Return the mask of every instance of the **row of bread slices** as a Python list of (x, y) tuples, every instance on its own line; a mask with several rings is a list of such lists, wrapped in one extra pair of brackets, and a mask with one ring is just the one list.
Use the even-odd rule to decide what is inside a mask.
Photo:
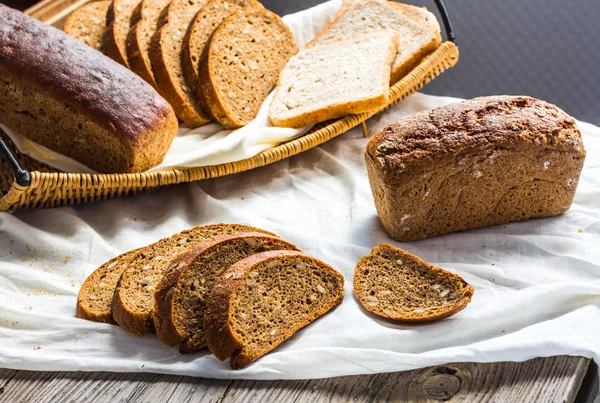
[(342, 275), (326, 264), (301, 252), (292, 244), (267, 231), (243, 225), (221, 224), (197, 227), (166, 238), (146, 247), (125, 253), (106, 263), (93, 272), (82, 285), (77, 301), (77, 317), (103, 323), (115, 323), (136, 336), (156, 332), (159, 339), (170, 346), (179, 346), (181, 353), (189, 353), (208, 348), (221, 360), (231, 359), (231, 368), (240, 368), (274, 348), (297, 331), (328, 311), (343, 300), (344, 280)]
[(279, 87), (270, 106), (269, 117), (274, 126), (301, 127), (350, 114), (377, 109), (387, 104), (390, 84), (400, 80), (441, 43), (440, 27), (434, 15), (425, 9), (385, 0), (345, 0), (335, 19), (298, 54), (293, 35), (280, 18), (265, 9), (255, 0), (103, 0), (85, 5), (70, 16), (65, 25), (65, 31), (127, 66), (155, 87), (172, 105), (179, 118), (190, 127), (200, 126), (214, 119), (227, 128), (241, 127), (253, 120), (270, 92), (278, 83)]
[[(144, 335), (155, 331), (160, 339), (169, 346), (178, 346), (182, 353), (197, 352), (207, 347), (221, 360), (231, 359), (231, 368), (241, 368), (274, 348), (302, 328), (340, 303), (344, 295), (344, 277), (326, 264), (301, 252), (292, 244), (267, 231), (238, 224), (219, 224), (199, 227), (166, 238), (146, 247), (128, 252), (109, 261), (93, 272), (84, 282), (78, 296), (77, 317), (98, 322), (119, 324), (122, 328), (136, 335)], [(390, 245), (380, 245), (358, 263), (354, 278), (354, 290), (357, 298), (367, 310), (390, 319), (408, 322), (423, 322), (445, 318), (464, 308), (471, 300), (473, 289), (458, 276), (427, 264), (418, 258)]]

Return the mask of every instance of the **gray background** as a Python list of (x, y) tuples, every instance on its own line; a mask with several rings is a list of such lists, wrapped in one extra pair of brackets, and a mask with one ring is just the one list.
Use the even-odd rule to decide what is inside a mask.
[[(422, 89), (423, 93), (469, 98), (483, 95), (500, 94), (521, 94), (534, 96), (556, 104), (579, 119), (600, 125), (600, 75), (597, 68), (600, 63), (600, 0), (445, 0), (453, 22), (461, 55), (458, 65)], [(262, 0), (264, 5), (281, 15), (301, 10), (322, 2), (324, 0)], [(435, 8), (434, 0), (406, 0), (407, 3)]]

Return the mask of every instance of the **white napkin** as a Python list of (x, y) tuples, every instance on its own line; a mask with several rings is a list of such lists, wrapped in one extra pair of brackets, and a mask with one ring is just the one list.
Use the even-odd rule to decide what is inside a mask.
[[(213, 123), (192, 130), (184, 126), (180, 128), (166, 156), (160, 165), (147, 171), (152, 172), (166, 171), (176, 168), (200, 167), (240, 161), (254, 156), (280, 144), (294, 139), (306, 133), (310, 128), (295, 129), (276, 127), (272, 126), (268, 118), (268, 110), (273, 94), (272, 92), (263, 104), (257, 117), (248, 125), (235, 131), (225, 130), (219, 123)], [(341, 4), (341, 0), (332, 0), (307, 10), (286, 16), (283, 19), (295, 36), (298, 47), (301, 48), (332, 20)], [(94, 173), (93, 170), (78, 162), (29, 140), (13, 130), (1, 124), (0, 129), (4, 130), (22, 153), (32, 158), (64, 172), (75, 173)]]
[[(565, 215), (462, 232), (415, 242), (401, 243), (390, 241), (378, 220), (366, 174), (362, 151), (367, 141), (359, 127), (319, 147), (267, 167), (217, 179), (161, 188), (149, 193), (73, 207), (0, 214), (0, 367), (30, 370), (96, 370), (122, 372), (151, 372), (221, 378), (274, 379), (301, 379), (398, 371), (452, 362), (523, 361), (537, 356), (580, 355), (600, 360), (600, 138), (600, 128), (580, 122), (588, 157), (573, 207)], [(81, 283), (96, 267), (116, 255), (197, 225), (220, 222), (243, 223), (276, 232), (308, 253), (332, 265), (345, 276), (345, 299), (341, 305), (298, 333), (275, 350), (241, 371), (234, 371), (208, 353), (181, 356), (176, 349), (165, 346), (153, 335), (134, 337), (116, 326), (93, 323), (75, 318), (76, 297)], [(353, 296), (352, 279), (355, 263), (380, 242), (389, 242), (464, 277), (476, 290), (472, 303), (457, 315), (437, 323), (418, 326), (396, 324), (371, 315), (362, 308)], [(403, 115), (456, 100), (416, 94), (367, 124), (372, 133)]]

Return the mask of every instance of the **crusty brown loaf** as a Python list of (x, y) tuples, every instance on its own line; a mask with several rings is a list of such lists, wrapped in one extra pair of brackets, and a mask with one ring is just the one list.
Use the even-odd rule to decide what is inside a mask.
[(124, 271), (117, 284), (112, 303), (112, 313), (115, 320), (122, 328), (135, 335), (143, 335), (154, 331), (153, 313), (155, 306), (155, 292), (157, 284), (162, 278), (171, 260), (195, 244), (209, 240), (221, 235), (239, 232), (258, 232), (276, 236), (272, 233), (253, 227), (236, 224), (216, 224), (190, 229), (161, 240), (147, 247), (140, 253), (135, 256)]
[(241, 368), (270, 351), (289, 338), (296, 332), (327, 312), (342, 301), (344, 294), (344, 277), (330, 266), (316, 259), (300, 252), (288, 251), (271, 251), (253, 255), (233, 265), (217, 280), (208, 297), (205, 316), (205, 333), (208, 346), (218, 359), (223, 360), (231, 358), (230, 364), (233, 369)]
[(70, 35), (83, 42), (87, 45), (99, 51), (103, 52), (103, 35), (106, 30), (107, 20), (107, 12), (111, 2), (110, 0), (103, 0), (85, 4), (70, 14), (65, 22), (63, 30)]
[(180, 345), (180, 352), (189, 353), (200, 350), (206, 347), (204, 327), (204, 318), (206, 299), (216, 280), (231, 265), (251, 255), (271, 250), (298, 250), (294, 245), (279, 238), (262, 233), (237, 233), (220, 236), (211, 241), (202, 242), (173, 259), (156, 288), (155, 299), (154, 323), (159, 339), (170, 346)]
[(397, 321), (412, 323), (429, 322), (449, 317), (464, 309), (471, 300), (474, 292), (473, 288), (459, 276), (429, 264), (412, 254), (388, 244), (381, 244), (373, 249), (370, 254), (362, 258), (355, 268), (353, 284), (355, 295), (365, 309), (380, 316)]
[(81, 162), (96, 171), (104, 173), (124, 173), (144, 171), (160, 163), (164, 157), (177, 131), (177, 120), (171, 107), (155, 90), (132, 72), (67, 34), (13, 9), (0, 5), (0, 122), (35, 142)]
[(369, 177), (379, 217), (391, 237), (401, 241), (416, 240), (456, 231), (561, 214), (568, 210), (572, 204), (585, 158), (585, 153), (580, 133), (573, 118), (555, 106), (529, 97), (519, 96), (495, 96), (479, 98), (411, 115), (385, 128), (368, 142), (365, 155)]

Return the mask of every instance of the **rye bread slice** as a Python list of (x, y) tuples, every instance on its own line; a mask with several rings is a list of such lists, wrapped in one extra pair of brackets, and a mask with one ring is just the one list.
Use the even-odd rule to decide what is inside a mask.
[(128, 33), (131, 27), (131, 21), (134, 11), (140, 2), (140, 0), (113, 0), (107, 12), (107, 28), (103, 38), (103, 45), (107, 56), (111, 58), (124, 66), (129, 67), (126, 52), (126, 41)]
[(153, 319), (156, 286), (162, 278), (171, 260), (195, 244), (212, 239), (219, 236), (239, 232), (257, 232), (275, 236), (269, 232), (249, 226), (234, 224), (218, 224), (213, 225), (197, 227), (161, 240), (147, 247), (140, 253), (136, 255), (123, 273), (117, 284), (112, 304), (113, 317), (120, 326), (134, 335), (144, 335), (155, 331)]
[(209, 0), (200, 10), (196, 15), (190, 25), (184, 38), (181, 56), (184, 76), (190, 88), (195, 90), (199, 87), (198, 65), (205, 48), (209, 41), (211, 35), (222, 22), (226, 18), (234, 12), (242, 8), (264, 8), (257, 0)]
[(68, 34), (83, 42), (87, 45), (103, 53), (103, 36), (106, 29), (107, 21), (107, 14), (111, 1), (109, 0), (104, 0), (85, 4), (71, 13), (65, 22), (63, 30)]
[(439, 32), (435, 32), (428, 26), (416, 21), (401, 10), (393, 6), (391, 2), (384, 0), (365, 0), (351, 4), (347, 7), (343, 8), (335, 19), (307, 45), (307, 47), (332, 43), (378, 32), (388, 29), (394, 29), (399, 34), (399, 44), (396, 58), (392, 66), (391, 83), (397, 82), (412, 70), (427, 55), (434, 51), (441, 42), (441, 36)]
[(140, 248), (120, 255), (103, 264), (88, 276), (82, 285), (79, 292), (76, 309), (76, 317), (96, 322), (116, 324), (112, 316), (112, 302), (115, 289), (118, 281), (125, 269), (135, 256), (141, 252), (144, 248)]
[(370, 254), (362, 258), (356, 266), (354, 276), (354, 291), (357, 298), (365, 309), (380, 316), (397, 321), (413, 323), (434, 321), (449, 317), (464, 309), (471, 300), (474, 292), (473, 288), (459, 276), (424, 262), (420, 258), (391, 245), (387, 244), (381, 244), (373, 249)]
[(395, 57), (398, 44), (397, 34), (392, 29), (352, 40), (342, 41), (327, 45), (313, 47), (303, 50), (291, 58), (281, 74), (278, 87), (269, 108), (269, 118), (273, 125), (281, 127), (302, 127), (332, 119), (372, 110), (383, 107), (387, 104), (389, 96), (390, 69)]
[(181, 59), (181, 54), (184, 37), (189, 25), (198, 11), (205, 4), (206, 0), (173, 0), (160, 18), (159, 23), (160, 27), (152, 38), (150, 48), (150, 57), (152, 69), (160, 93), (173, 107), (177, 115), (185, 124), (191, 128), (199, 127), (208, 123), (210, 119), (196, 98), (192, 90), (185, 81)]
[(227, 17), (213, 33), (199, 63), (199, 78), (198, 97), (214, 119), (227, 128), (236, 128), (244, 126), (254, 119), (264, 101), (277, 82), (280, 72), (288, 61), (297, 51), (294, 37), (290, 30), (278, 16), (265, 9), (241, 9)]
[(200, 243), (172, 260), (164, 276), (157, 286), (155, 297), (154, 323), (159, 339), (171, 347), (181, 344), (179, 352), (188, 353), (200, 350), (206, 347), (204, 327), (204, 316), (207, 297), (218, 277), (233, 264), (253, 254), (274, 250), (298, 250), (294, 245), (279, 238), (259, 233), (236, 233), (236, 234), (220, 236), (211, 241)]
[(133, 71), (158, 90), (158, 86), (155, 80), (151, 65), (149, 53), (150, 45), (153, 36), (158, 28), (159, 18), (163, 10), (167, 7), (171, 0), (142, 0), (134, 12), (132, 19), (139, 21), (132, 26), (127, 36), (126, 43), (126, 53), (130, 68)]
[(316, 259), (300, 252), (288, 251), (272, 251), (253, 255), (233, 265), (218, 279), (210, 293), (206, 304), (205, 321), (206, 340), (209, 348), (220, 361), (231, 357), (230, 365), (234, 369), (241, 368), (270, 351), (289, 338), (296, 332), (327, 312), (342, 301), (344, 294), (344, 277), (330, 266)]

